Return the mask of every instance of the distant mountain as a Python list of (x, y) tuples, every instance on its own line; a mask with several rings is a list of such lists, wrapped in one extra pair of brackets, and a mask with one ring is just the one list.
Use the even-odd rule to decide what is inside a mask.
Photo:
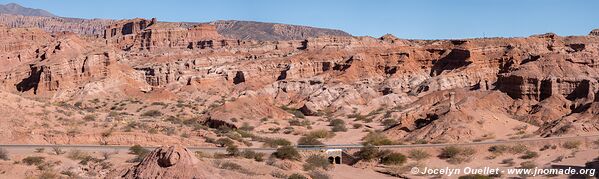
[[(4, 5), (0, 5), (0, 23), (12, 27), (37, 27), (49, 32), (56, 32), (69, 31), (83, 35), (101, 36), (107, 26), (117, 21), (116, 20), (104, 19), (87, 19), (58, 17), (47, 11), (38, 9), (26, 8), (14, 3)], [(305, 26), (274, 23), (228, 20), (221, 20), (208, 23), (216, 25), (218, 33), (223, 36), (234, 39), (251, 40), (300, 40), (308, 38), (324, 36), (351, 36), (351, 34), (340, 30), (320, 28)], [(182, 27), (188, 27), (201, 23), (180, 22), (182, 23), (172, 23)]]
[(291, 40), (304, 39), (312, 37), (327, 36), (351, 36), (351, 34), (340, 30), (320, 28), (306, 26), (272, 23), (248, 21), (222, 20), (220, 21), (210, 22), (217, 26), (217, 30), (220, 34), (231, 38), (240, 39), (274, 40)]
[(15, 3), (11, 3), (4, 5), (0, 5), (0, 14), (10, 14), (14, 15), (33, 16), (54, 17), (58, 17), (57, 16), (47, 11), (39, 9), (27, 8)]

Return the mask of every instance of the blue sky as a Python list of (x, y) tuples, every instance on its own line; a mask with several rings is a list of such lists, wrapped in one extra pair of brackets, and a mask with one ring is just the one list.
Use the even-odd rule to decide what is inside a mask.
[(171, 0), (167, 1), (147, 0), (16, 0), (10, 1), (0, 0), (1, 4), (15, 2), (27, 7), (45, 9), (59, 16), (87, 18), (105, 18), (118, 19), (139, 17), (148, 18), (155, 17), (163, 21), (175, 21), (204, 22), (216, 20), (246, 20), (294, 24), (339, 29), (360, 36), (367, 35), (377, 37), (389, 33), (401, 38), (418, 39), (446, 39), (455, 38), (527, 36), (547, 32), (554, 32), (560, 35), (585, 35), (593, 29), (599, 27), (599, 1), (595, 0), (438, 0), (415, 0), (411, 1), (391, 0), (300, 0), (296, 1), (274, 0), (214, 0), (210, 1), (192, 0)]

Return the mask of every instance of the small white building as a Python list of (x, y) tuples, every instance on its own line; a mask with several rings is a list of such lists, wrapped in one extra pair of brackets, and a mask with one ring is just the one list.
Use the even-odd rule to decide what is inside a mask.
[(342, 162), (342, 158), (343, 150), (341, 149), (328, 149), (324, 151), (326, 154), (328, 159), (331, 164), (341, 164)]

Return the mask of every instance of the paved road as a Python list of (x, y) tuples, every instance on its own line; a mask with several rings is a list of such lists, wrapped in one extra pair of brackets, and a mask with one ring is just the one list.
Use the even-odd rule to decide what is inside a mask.
[[(414, 148), (440, 147), (451, 146), (462, 146), (485, 145), (510, 144), (516, 143), (537, 142), (556, 140), (562, 140), (573, 139), (571, 140), (589, 139), (594, 141), (599, 139), (599, 135), (591, 135), (587, 136), (556, 137), (546, 138), (533, 138), (513, 140), (503, 141), (491, 141), (467, 143), (445, 144), (419, 144), (397, 145), (392, 145), (376, 146), (383, 149)], [(37, 148), (47, 148), (47, 149), (56, 147), (64, 149), (74, 149), (92, 151), (126, 151), (132, 146), (116, 145), (65, 145), (43, 144), (0, 144), (0, 147), (8, 150), (33, 150)], [(336, 145), (302, 145), (294, 146), (299, 150), (307, 151), (314, 150), (337, 149), (358, 149), (364, 146), (360, 144), (340, 144)], [(217, 152), (226, 152), (226, 148), (212, 147), (200, 147), (188, 146), (187, 148), (192, 151)], [(247, 149), (259, 152), (270, 153), (276, 151), (276, 148), (239, 148), (242, 150)], [(144, 147), (151, 150), (157, 147), (147, 146)]]

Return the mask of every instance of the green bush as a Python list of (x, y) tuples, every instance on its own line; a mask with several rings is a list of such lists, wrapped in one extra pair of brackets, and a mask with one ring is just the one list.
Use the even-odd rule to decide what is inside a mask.
[(440, 153), (439, 158), (444, 159), (448, 162), (452, 164), (457, 164), (468, 161), (476, 152), (473, 148), (461, 148), (454, 146), (448, 146), (443, 148), (442, 148)]
[(495, 145), (490, 147), (489, 147), (488, 151), (495, 154), (502, 154), (509, 151), (510, 149), (511, 148), (505, 145)]
[(45, 158), (44, 157), (36, 156), (30, 156), (28, 157), (27, 157), (23, 159), (22, 158), (22, 162), (28, 165), (40, 165), (44, 162)]
[(363, 143), (364, 145), (368, 145), (368, 144), (377, 146), (382, 145), (392, 145), (397, 144), (386, 137), (384, 134), (376, 132), (372, 132), (366, 135), (363, 139), (364, 142)]
[(397, 153), (393, 152), (391, 153), (386, 155), (381, 158), (381, 163), (387, 165), (401, 165), (405, 163), (407, 159), (406, 156), (400, 153)]
[(540, 155), (536, 152), (532, 151), (527, 151), (523, 154), (525, 155), (520, 156), (521, 159), (529, 159), (536, 158)]
[(334, 119), (330, 121), (329, 126), (332, 126), (332, 129), (330, 129), (334, 132), (343, 132), (347, 131), (346, 125), (345, 121), (344, 121), (340, 119)]
[(234, 144), (234, 141), (230, 140), (232, 139), (226, 138), (218, 138), (220, 139), (216, 140), (216, 144), (217, 144), (222, 147), (224, 147), (229, 146)]
[(325, 145), (320, 141), (318, 139), (318, 138), (311, 136), (305, 136), (301, 137), (298, 141), (298, 145)]
[(328, 169), (332, 166), (331, 165), (327, 158), (323, 157), (325, 156), (317, 155), (311, 155), (311, 156), (307, 158), (305, 162), (306, 162), (303, 166), (304, 170), (308, 171), (313, 170), (319, 168), (327, 170)]
[(525, 145), (519, 144), (517, 145), (513, 145), (515, 146), (510, 147), (510, 153), (515, 154), (520, 154), (525, 152), (529, 150), (528, 149)]
[(360, 159), (362, 160), (369, 161), (374, 159), (378, 157), (379, 153), (379, 152), (378, 148), (372, 145), (366, 145), (359, 150), (361, 151), (356, 152), (355, 156)]
[(141, 114), (141, 116), (146, 117), (158, 117), (162, 115), (162, 112), (161, 112), (157, 110), (151, 110), (147, 111)]
[(301, 155), (299, 153), (294, 147), (290, 146), (285, 146), (278, 148), (273, 154), (274, 157), (285, 160), (299, 160), (301, 159)]
[(144, 155), (149, 153), (150, 151), (147, 149), (146, 149), (139, 145), (135, 145), (129, 148), (129, 152), (130, 150), (129, 154), (140, 155)]
[(88, 121), (95, 121), (96, 119), (96, 115), (90, 114), (91, 115), (87, 115), (83, 117), (83, 120)]
[(232, 156), (239, 156), (240, 154), (239, 148), (235, 145), (229, 145), (226, 149), (227, 153)]
[(3, 148), (0, 148), (0, 160), (9, 160), (9, 155), (7, 150)]
[(286, 179), (308, 179), (308, 178), (301, 174), (295, 173), (291, 175)]
[(241, 165), (228, 161), (226, 161), (222, 163), (219, 166), (219, 168), (227, 170), (239, 171), (243, 169)]
[(335, 136), (335, 134), (329, 131), (325, 130), (314, 130), (305, 135), (305, 136), (318, 138), (322, 139), (323, 138), (331, 138)]
[(563, 148), (568, 149), (575, 149), (579, 148), (582, 143), (579, 141), (566, 141), (562, 146)]
[(257, 152), (250, 150), (246, 149), (240, 154), (245, 158), (250, 159), (254, 159), (255, 161), (260, 162), (264, 161), (264, 153)]
[(307, 174), (313, 179), (330, 179), (330, 177), (325, 173), (321, 171), (319, 171), (313, 170), (315, 171), (311, 171)]
[(409, 151), (409, 158), (413, 159), (414, 160), (419, 161), (424, 160), (430, 157), (430, 154), (423, 150), (415, 149)]
[(270, 138), (266, 138), (262, 140), (264, 142), (264, 146), (266, 147), (270, 147), (275, 148), (279, 146), (288, 146), (292, 144), (291, 142), (285, 139), (281, 138), (276, 138), (274, 139)]

